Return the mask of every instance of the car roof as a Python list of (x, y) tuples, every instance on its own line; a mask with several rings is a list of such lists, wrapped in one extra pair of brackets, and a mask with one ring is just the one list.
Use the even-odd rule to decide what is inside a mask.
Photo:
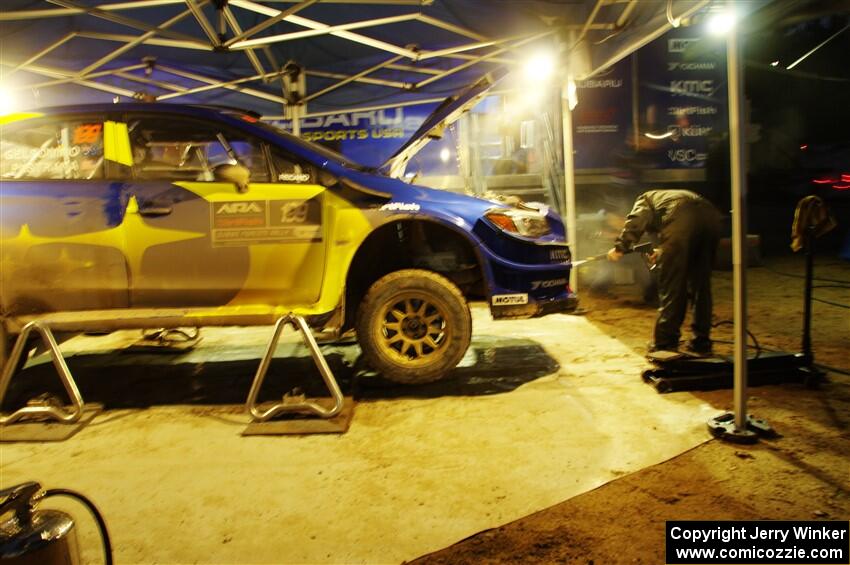
[(256, 113), (246, 110), (223, 106), (135, 102), (126, 102), (122, 103), (106, 103), (82, 104), (55, 106), (33, 109), (32, 112), (36, 112), (46, 116), (53, 115), (85, 113), (145, 112), (171, 112), (189, 115), (206, 115), (241, 114), (256, 117)]

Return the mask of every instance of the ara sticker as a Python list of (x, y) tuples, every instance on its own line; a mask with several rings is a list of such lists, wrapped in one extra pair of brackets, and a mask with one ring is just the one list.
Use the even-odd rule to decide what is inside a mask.
[(285, 200), (216, 202), (211, 204), (212, 228), (212, 242), (214, 246), (237, 246), (270, 243), (294, 243), (317, 242), (322, 240), (322, 217), (321, 202), (317, 197), (306, 200), (289, 199)]

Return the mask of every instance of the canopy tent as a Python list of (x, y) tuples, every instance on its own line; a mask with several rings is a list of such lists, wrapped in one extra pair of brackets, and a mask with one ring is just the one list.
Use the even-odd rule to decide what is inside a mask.
[[(575, 205), (569, 94), (571, 81), (587, 78), (602, 71), (708, 5), (710, 0), (558, 0), (518, 2), (503, 0), (137, 0), (98, 3), (92, 0), (6, 0), (0, 17), (0, 85), (25, 93), (23, 107), (97, 99), (136, 98), (241, 106), (267, 116), (305, 117), (313, 114), (439, 99), (499, 66), (519, 64), (529, 52), (545, 44), (559, 49), (563, 74), (564, 158), (568, 226), (575, 241)], [(736, 40), (729, 43), (730, 127), (733, 190), (736, 348), (736, 429), (746, 429), (746, 321), (741, 239), (746, 232), (743, 211), (745, 187), (741, 164), (741, 67)], [(766, 1), (734, 2), (738, 13), (752, 11)]]
[[(584, 78), (607, 67), (665, 31), (678, 19), (707, 4), (708, 0), (639, 1), (635, 0), (575, 0), (512, 2), (507, 0), (376, 0), (267, 0), (137, 0), (99, 3), (92, 0), (6, 0), (0, 19), (2, 26), (2, 83), (18, 92), (23, 106), (138, 97), (194, 103), (214, 103), (244, 107), (269, 116), (282, 114), (284, 108), (306, 103), (301, 115), (442, 98), (498, 66), (519, 64), (526, 54), (544, 45), (566, 51), (562, 56), (575, 80)], [(281, 85), (300, 66), (306, 81), (300, 100)]]

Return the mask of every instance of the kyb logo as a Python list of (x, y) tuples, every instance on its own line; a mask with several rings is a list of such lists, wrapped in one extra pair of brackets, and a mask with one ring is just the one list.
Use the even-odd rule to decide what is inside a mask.
[(670, 82), (670, 91), (675, 96), (700, 95), (711, 95), (714, 91), (714, 80), (675, 80)]
[(704, 137), (711, 133), (713, 127), (709, 126), (694, 125), (684, 126), (671, 125), (667, 127), (667, 131), (671, 133), (674, 138), (681, 137)]
[(699, 41), (699, 38), (678, 38), (674, 39), (668, 39), (668, 53), (680, 53), (685, 51), (691, 44)]
[(262, 214), (264, 211), (263, 207), (257, 202), (232, 202), (221, 204), (216, 210), (216, 215), (250, 214)]
[(715, 62), (668, 62), (668, 71), (680, 70), (684, 71), (707, 70), (713, 70), (717, 67)]

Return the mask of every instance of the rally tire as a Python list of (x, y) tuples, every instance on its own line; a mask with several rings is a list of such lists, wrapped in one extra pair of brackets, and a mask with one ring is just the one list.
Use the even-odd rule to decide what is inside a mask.
[(463, 295), (456, 285), (446, 278), (434, 272), (417, 269), (405, 269), (385, 275), (370, 287), (359, 306), (356, 321), (357, 336), (367, 364), (388, 380), (405, 384), (421, 384), (439, 380), (446, 376), (462, 359), (470, 344), (472, 323), (469, 308)]

